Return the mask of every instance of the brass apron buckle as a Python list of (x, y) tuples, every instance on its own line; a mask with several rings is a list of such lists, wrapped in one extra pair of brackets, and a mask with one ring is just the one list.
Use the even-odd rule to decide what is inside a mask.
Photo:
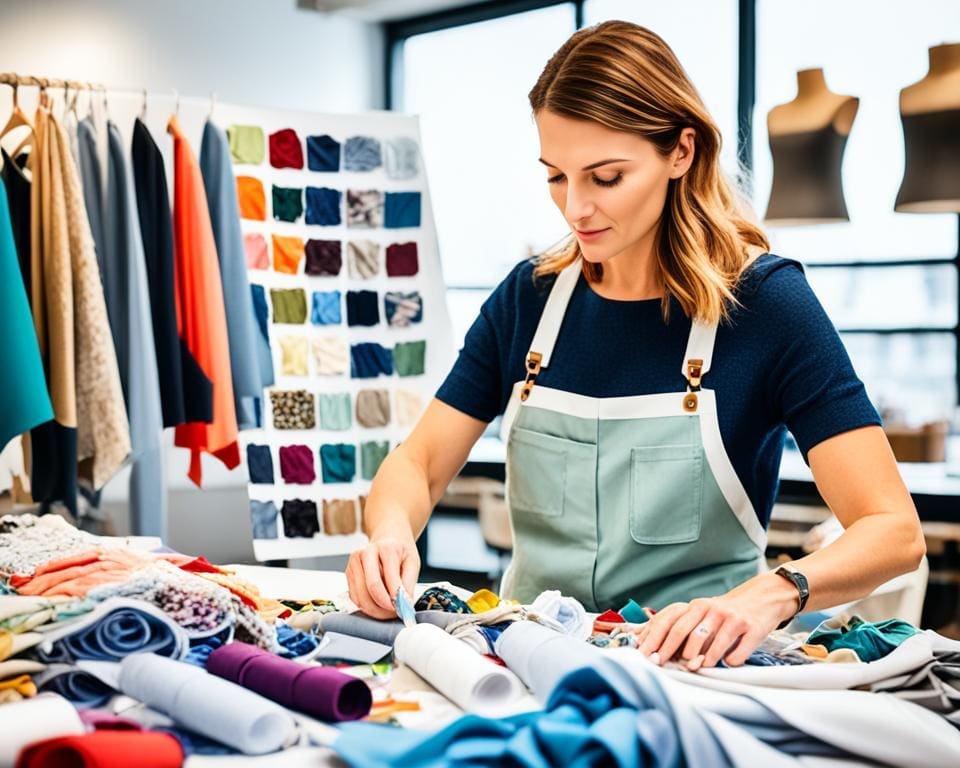
[(520, 395), (521, 402), (527, 400), (534, 385), (538, 374), (541, 368), (542, 354), (537, 352), (530, 352), (526, 360), (526, 366), (527, 374), (524, 382), (521, 388)]
[(688, 392), (684, 395), (683, 404), (684, 411), (691, 413), (696, 411), (698, 407), (698, 397), (696, 393), (701, 389), (701, 383), (703, 363), (703, 359), (688, 359), (687, 366)]

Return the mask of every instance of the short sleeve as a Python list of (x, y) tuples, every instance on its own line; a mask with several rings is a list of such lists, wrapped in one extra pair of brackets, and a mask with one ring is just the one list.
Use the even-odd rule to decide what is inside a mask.
[(496, 299), (496, 291), (483, 305), (478, 316), (466, 334), (464, 344), (451, 370), (436, 393), (436, 398), (468, 415), (486, 422), (492, 421), (501, 411), (502, 388), (501, 377), (501, 350), (498, 341), (495, 325), (491, 317), (490, 306)]
[(768, 395), (774, 411), (794, 436), (805, 461), (809, 450), (819, 443), (838, 434), (861, 427), (881, 424), (880, 418), (855, 371), (839, 335), (807, 281), (799, 264), (788, 261), (784, 267), (770, 272), (756, 292), (756, 309), (770, 319), (767, 328), (771, 342), (776, 345), (778, 354), (768, 384)]

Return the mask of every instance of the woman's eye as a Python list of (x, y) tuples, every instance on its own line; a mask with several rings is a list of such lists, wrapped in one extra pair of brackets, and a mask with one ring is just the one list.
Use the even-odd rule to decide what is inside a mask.
[(623, 175), (621, 171), (614, 176), (614, 177), (607, 179), (594, 175), (593, 177), (593, 181), (600, 186), (605, 187), (612, 187), (617, 185), (622, 179)]
[(549, 184), (554, 184), (558, 183), (563, 180), (564, 177), (563, 174), (558, 174), (547, 179)]

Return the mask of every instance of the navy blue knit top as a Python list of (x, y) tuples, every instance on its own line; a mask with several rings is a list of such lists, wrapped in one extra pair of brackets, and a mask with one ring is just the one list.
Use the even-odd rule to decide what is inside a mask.
[[(792, 433), (804, 457), (817, 443), (847, 430), (881, 423), (836, 331), (810, 287), (799, 262), (764, 253), (746, 270), (735, 292), (741, 304), (718, 329), (711, 368), (703, 378), (703, 387), (715, 390), (721, 435), (726, 450), (762, 524), (766, 525), (777, 493), (779, 469), (787, 428)], [(592, 289), (581, 274), (568, 306), (549, 365), (538, 377), (538, 384), (591, 397), (614, 397), (685, 391), (681, 367), (692, 322), (672, 298), (669, 324), (663, 321), (660, 299), (624, 301), (603, 298)], [(526, 356), (555, 276), (534, 278), (532, 260), (520, 262), (484, 302), (454, 366), (436, 393), (437, 398), (466, 414), (488, 422), (503, 413), (514, 383), (524, 378)]]

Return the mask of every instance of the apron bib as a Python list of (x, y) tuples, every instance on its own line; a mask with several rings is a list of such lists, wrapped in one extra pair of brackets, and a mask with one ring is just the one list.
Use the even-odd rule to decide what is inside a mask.
[(701, 378), (709, 371), (717, 326), (693, 322), (681, 371), (688, 384), (685, 392), (598, 399), (542, 386), (535, 379), (549, 362), (569, 300), (582, 271), (579, 259), (558, 274), (527, 355), (527, 379), (515, 383), (500, 432), (507, 445), (507, 496), (514, 541), (513, 559), (504, 577), (501, 596), (529, 603), (543, 590), (556, 589), (581, 601), (589, 612), (621, 607), (631, 599), (658, 610), (673, 602), (721, 594), (765, 569), (766, 534), (727, 455), (721, 439), (714, 392), (701, 386)]

